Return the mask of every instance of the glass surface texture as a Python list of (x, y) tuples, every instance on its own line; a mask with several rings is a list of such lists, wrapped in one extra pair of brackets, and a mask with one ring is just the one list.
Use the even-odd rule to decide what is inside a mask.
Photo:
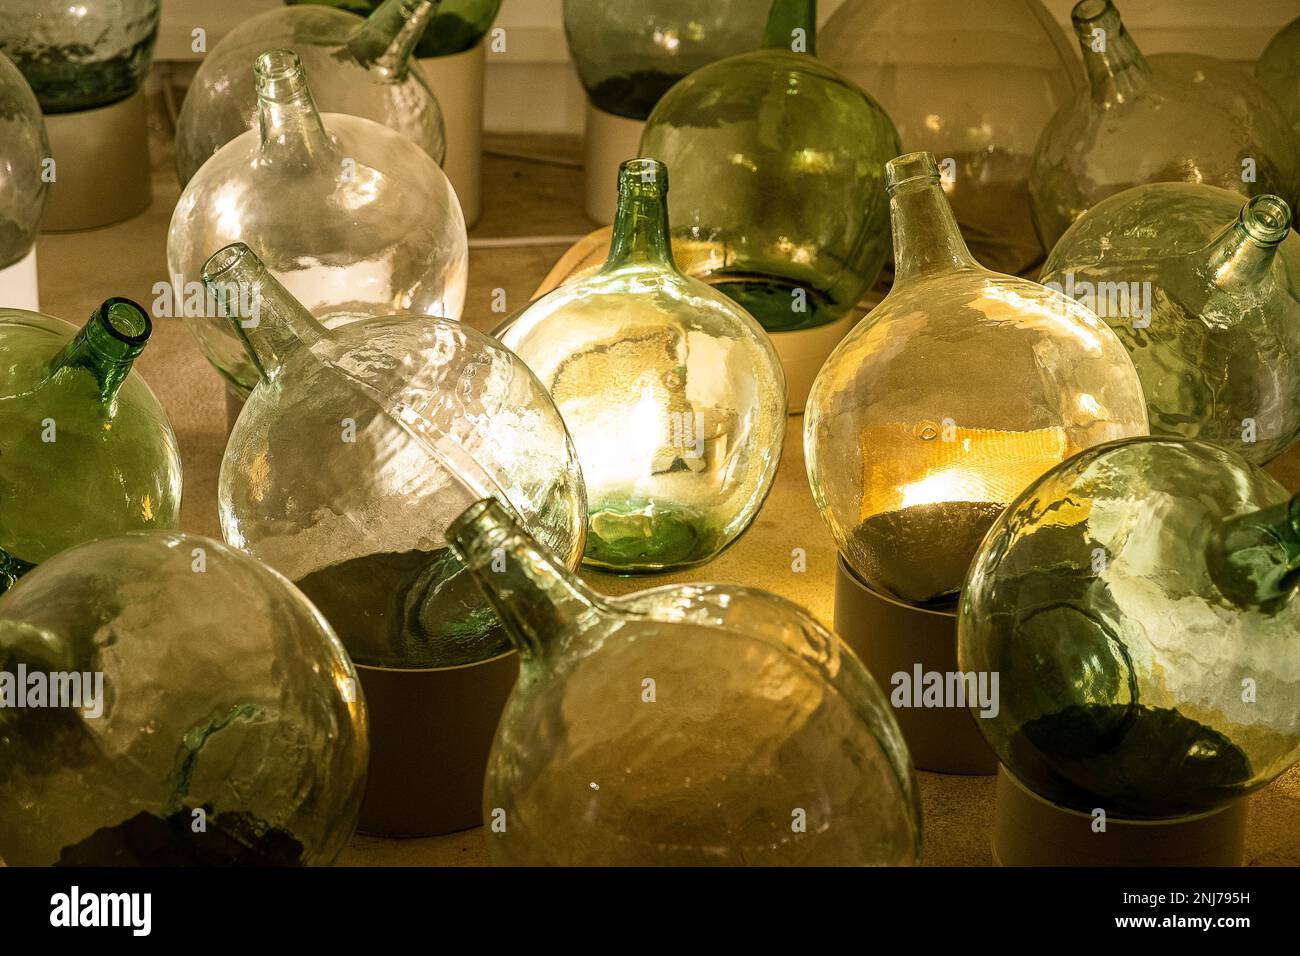
[(25, 257), (34, 245), (48, 190), (44, 175), (44, 163), (50, 153), (40, 106), (22, 74), (4, 54), (0, 52), (0, 269), (7, 268)]
[(1297, 18), (1279, 32), (1268, 45), (1256, 65), (1255, 76), (1274, 98), (1289, 120), (1296, 137), (1300, 140), (1300, 18)]

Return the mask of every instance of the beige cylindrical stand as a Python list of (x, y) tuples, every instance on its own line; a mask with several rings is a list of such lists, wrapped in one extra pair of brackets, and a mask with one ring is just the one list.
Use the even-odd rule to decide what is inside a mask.
[(46, 115), (44, 119), (54, 165), (53, 176), (42, 220), (42, 230), (54, 231), (88, 229), (118, 222), (135, 216), (147, 208), (151, 200), (150, 169), (146, 100), (142, 89), (123, 101), (104, 107), (76, 112)]
[(1003, 768), (998, 772), (993, 849), (994, 861), (1001, 866), (1240, 866), (1243, 862), (1249, 799), (1241, 798), (1218, 810), (1195, 817), (1170, 821), (1135, 821), (1106, 816), (1104, 831), (1094, 816), (1053, 805), (1029, 791)]
[[(891, 700), (891, 707), (918, 769), (945, 773), (979, 775), (995, 773), (998, 760), (978, 730), (969, 708), (963, 707), (893, 706), (893, 675), (901, 674), (914, 683), (918, 668), (922, 675), (935, 672), (945, 675), (956, 671), (956, 614), (915, 608), (879, 594), (860, 581), (840, 556), (837, 562), (834, 628), (860, 658)], [(921, 688), (914, 687), (915, 697)]]
[(396, 670), (357, 665), (369, 715), (371, 750), (368, 780), (358, 828), (368, 834), (392, 837), (431, 836), (468, 828), (482, 823), (482, 787), (489, 751), (503, 707), (518, 674), (518, 656), (513, 651), (489, 661), (460, 667), (426, 670)]
[(24, 257), (11, 265), (0, 270), (0, 307), (39, 311), (38, 277), (36, 251), (34, 246)]
[(814, 379), (830, 353), (853, 326), (858, 316), (851, 313), (838, 320), (810, 329), (770, 333), (770, 337), (785, 371), (789, 414), (797, 414), (803, 411)]
[(615, 217), (618, 193), (618, 169), (623, 162), (639, 155), (640, 139), (645, 125), (644, 121), (630, 119), (603, 111), (588, 102), (586, 118), (584, 146), (584, 209), (590, 218), (601, 224), (611, 224)]
[(481, 176), (484, 98), (485, 46), (481, 41), (469, 50), (445, 56), (419, 59), (420, 67), (442, 110), (446, 132), (447, 152), (443, 167), (460, 201), (467, 227), (473, 226), (481, 215)]

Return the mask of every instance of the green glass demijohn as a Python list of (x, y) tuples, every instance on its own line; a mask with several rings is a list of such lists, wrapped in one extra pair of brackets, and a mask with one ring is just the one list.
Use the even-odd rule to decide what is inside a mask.
[(82, 541), (134, 530), (170, 529), (177, 527), (182, 489), (181, 463), (176, 439), (163, 408), (132, 365), (148, 341), (153, 327), (143, 309), (126, 298), (107, 299), (80, 330), (45, 314), (0, 308), (0, 592), (33, 566)]
[(1218, 446), (1191, 440), (1150, 437), (1124, 440), (1086, 450), (1035, 481), (995, 523), (974, 561), (963, 592), (958, 627), (959, 669), (1000, 675), (998, 714), (974, 719), (1007, 770), (1037, 796), (1076, 811), (1124, 819), (1170, 819), (1210, 812), (1268, 783), (1300, 759), (1300, 603), (1294, 596), (1300, 577), (1300, 501), (1259, 468)]
[(1300, 185), (1300, 144), (1275, 101), (1243, 71), (1226, 61), (1187, 54), (1143, 55), (1127, 31), (1111, 0), (1080, 0), (1071, 13), (1083, 58), (1089, 88), (1064, 105), (1044, 128), (1036, 148), (1029, 182), (1036, 229), (1049, 250), (1075, 219), (1104, 198), (1141, 183), (1188, 181), (1228, 188), (1246, 197), (1275, 193), (1293, 204)]
[[(437, 5), (432, 18), (425, 27), (415, 48), (415, 57), (422, 58), (453, 55), (470, 49), (480, 42), (490, 29), (500, 9), (502, 0), (442, 0)], [(329, 6), (365, 17), (370, 15), (383, 4), (383, 0), (285, 0), (288, 5), (308, 4)]]
[(889, 118), (873, 99), (849, 79), (816, 58), (816, 0), (774, 0), (760, 51), (739, 54), (703, 67), (673, 87), (650, 113), (639, 152), (664, 162), (673, 172), (674, 187), (669, 201), (674, 249), (686, 272), (713, 285), (740, 303), (769, 331), (790, 331), (829, 323), (847, 314), (876, 280), (889, 253), (888, 204), (884, 189), (883, 164), (899, 152), (899, 138)]
[[(22, 74), (4, 54), (0, 52), (0, 273), (26, 257), (33, 249), (48, 190), (48, 184), (44, 175), (45, 163), (50, 154), (40, 105)], [(4, 282), (0, 277), (0, 290), (4, 290)]]
[(851, 650), (798, 606), (764, 591), (721, 584), (669, 585), (613, 599), (596, 594), (518, 526), (498, 503), (488, 499), (469, 508), (448, 530), (451, 542), (500, 616), (519, 652), (520, 673), (496, 732), (484, 785), (485, 841), (498, 865), (910, 865), (917, 861), (922, 836), (918, 792), (908, 752), (881, 690)]
[(1255, 66), (1255, 77), (1273, 96), (1289, 120), (1296, 137), (1300, 140), (1300, 18), (1297, 18), (1279, 32), (1268, 45)]
[(1102, 201), (1077, 220), (1055, 246), (1044, 267), (1043, 282), (1081, 301), (1107, 321), (1128, 349), (1144, 385), (1152, 434), (1198, 438), (1220, 444), (1258, 465), (1277, 457), (1300, 436), (1300, 237), (1290, 228), (1293, 214), (1282, 197), (1263, 195), (1245, 201), (1239, 194), (1211, 186), (1186, 183), (1158, 183), (1135, 187)]
[(773, 483), (785, 430), (786, 394), (784, 374), (769, 337), (744, 309), (711, 287), (678, 271), (669, 240), (668, 169), (653, 158), (625, 161), (619, 173), (619, 200), (609, 257), (599, 272), (569, 281), (512, 317), (496, 332), (501, 341), (523, 359), (549, 390), (577, 447), (587, 491), (589, 522), (585, 560), (591, 566), (617, 572), (654, 572), (705, 563), (735, 540), (752, 521)]

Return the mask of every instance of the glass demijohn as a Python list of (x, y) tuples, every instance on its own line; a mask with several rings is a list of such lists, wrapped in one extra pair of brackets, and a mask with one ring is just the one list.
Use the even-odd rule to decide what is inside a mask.
[(465, 300), (468, 255), (465, 223), (452, 187), (439, 167), (409, 140), (366, 118), (318, 113), (298, 57), (287, 50), (262, 53), (256, 67), (259, 126), (227, 143), (186, 187), (175, 209), (168, 234), (168, 263), (190, 328), (210, 362), (243, 395), (255, 385), (259, 375), (228, 323), (205, 303), (200, 279), (204, 262), (216, 250), (234, 241), (246, 242), (300, 303), (331, 328), (362, 317), (425, 313), (458, 320)]
[(445, 526), (471, 503), (490, 493), (509, 502), (526, 526), (574, 567), (581, 557), (586, 517), (581, 472), (562, 420), (542, 385), (519, 359), (493, 339), (459, 323), (425, 315), (375, 318), (328, 331), (297, 303), (243, 244), (218, 251), (206, 265), (203, 278), (240, 335), (261, 378), (231, 432), (217, 487), (222, 534), (230, 544), (249, 551), (294, 581), (330, 620), (357, 664), (406, 669), (454, 666), (487, 660), (509, 650), (505, 633), (447, 546)]
[(1270, 782), (1300, 758), (1300, 603), (1292, 599), (1300, 572), (1300, 503), (1265, 472), (1227, 451), (1198, 441), (1138, 437), (1087, 450), (1039, 479), (1000, 517), (979, 551), (963, 593), (958, 638), (960, 669), (1000, 674), (1000, 710), (976, 722), (1009, 772), (1045, 800), (1082, 812), (1134, 819), (1176, 818), (1211, 811)]
[(1264, 195), (1244, 201), (1240, 194), (1211, 186), (1186, 183), (1158, 183), (1135, 187), (1105, 200), (1088, 211), (1066, 232), (1047, 260), (1042, 280), (1090, 306), (1114, 329), (1131, 354), (1144, 386), (1152, 434), (1201, 438), (1219, 444), (1258, 465), (1277, 457), (1300, 436), (1300, 239), (1291, 228), (1291, 211), (1280, 197)]
[(6, 269), (26, 257), (34, 245), (48, 189), (44, 173), (46, 160), (50, 155), (40, 106), (23, 76), (4, 54), (0, 52), (0, 270)]
[(422, 149), (436, 164), (442, 164), (446, 151), (444, 123), (440, 106), (412, 58), (417, 43), (438, 8), (437, 0), (385, 0), (366, 18), (326, 6), (308, 5), (277, 8), (246, 20), (228, 34), (205, 56), (182, 105), (176, 129), (176, 163), (181, 185), (187, 184), (210, 157), (241, 134), (259, 126), (259, 92), (254, 81), (254, 65), (260, 54), (271, 49), (291, 50), (300, 58), (320, 111), (367, 118), (393, 130)]
[(1297, 18), (1279, 32), (1268, 45), (1256, 65), (1255, 76), (1274, 98), (1290, 122), (1293, 131), (1300, 142), (1300, 18)]
[(1028, 187), (1029, 166), (1042, 127), (1078, 87), (1077, 66), (1067, 36), (1040, 0), (962, 0), (958, 10), (950, 0), (845, 0), (823, 27), (820, 56), (880, 102), (898, 130), (903, 150), (930, 152), (940, 160), (944, 189), (962, 232), (979, 261), (998, 272), (1023, 275), (1040, 261), (1045, 253), (1032, 225)]
[(876, 280), (888, 254), (888, 217), (882, 165), (899, 152), (898, 137), (889, 119), (874, 100), (852, 82), (816, 58), (816, 0), (774, 0), (761, 50), (734, 56), (699, 69), (664, 95), (650, 116), (640, 145), (640, 154), (662, 160), (674, 174), (670, 206), (674, 250), (687, 274), (705, 280), (740, 303), (770, 332), (825, 325), (847, 314)]
[(287, 581), (251, 557), (210, 539), (168, 532), (147, 532), (105, 538), (70, 549), (29, 574), (0, 600), (0, 857), (13, 866), (327, 865), (342, 851), (356, 826), (368, 760), (367, 723), (355, 670), (323, 616)]
[(932, 155), (914, 152), (891, 161), (886, 168), (894, 235), (895, 281), (887, 297), (858, 324), (826, 362), (813, 385), (805, 415), (805, 454), (814, 499), (848, 565), (874, 590), (915, 606), (952, 607), (972, 556), (995, 517), (1029, 483), (1053, 465), (1096, 443), (1146, 432), (1145, 403), (1134, 366), (1119, 340), (1095, 314), (1067, 297), (1031, 281), (990, 272), (975, 262), (961, 237)]
[(151, 335), (151, 322), (142, 308), (127, 299), (111, 298), (98, 307), (82, 329), (39, 313), (0, 308), (0, 592), (30, 568), (83, 541), (133, 530), (170, 529), (177, 526), (182, 490), (181, 463), (176, 439), (161, 405), (132, 365)]
[(543, 381), (557, 404), (577, 448), (586, 485), (590, 514), (585, 561), (595, 567), (620, 572), (659, 571), (707, 562), (742, 533), (758, 511), (774, 480), (784, 434), (786, 409), (784, 374), (769, 339), (752, 317), (724, 295), (677, 270), (669, 243), (667, 206), (668, 174), (664, 165), (650, 158), (625, 161), (619, 175), (619, 202), (609, 257), (601, 271), (566, 283), (513, 316), (497, 334)]
[(1132, 40), (1111, 0), (1081, 0), (1071, 11), (1089, 86), (1055, 114), (1044, 130), (1035, 152), (1030, 185), (1036, 228), (1049, 249), (1080, 214), (1107, 197), (1137, 184), (1164, 181), (1188, 181), (1229, 188), (1247, 198), (1272, 192), (1292, 201), (1300, 174), (1300, 143), (1293, 137), (1279, 108), (1259, 86), (1234, 65), (1208, 57), (1174, 54), (1145, 57)]
[[(415, 48), (415, 57), (422, 58), (453, 55), (473, 48), (484, 38), (499, 12), (502, 0), (441, 0), (436, 6), (435, 13), (425, 28)], [(385, 0), (285, 0), (290, 4), (317, 4), (334, 7), (364, 16), (370, 16)]]
[(505, 623), (520, 656), (520, 674), (501, 720), (489, 759), (483, 803), (489, 849), (497, 865), (909, 865), (917, 861), (921, 834), (917, 787), (906, 747), (881, 691), (853, 653), (798, 606), (763, 591), (726, 585), (671, 585), (612, 599), (595, 594), (520, 528), (497, 502), (488, 500), (471, 507), (448, 531), (452, 543)]

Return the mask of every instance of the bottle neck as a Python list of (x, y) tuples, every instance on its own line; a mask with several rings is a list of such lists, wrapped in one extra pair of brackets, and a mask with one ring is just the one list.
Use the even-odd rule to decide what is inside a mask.
[(151, 321), (142, 307), (128, 299), (114, 297), (107, 300), (94, 311), (88, 321), (50, 362), (46, 374), (47, 381), (62, 370), (79, 368), (89, 371), (97, 382), (99, 398), (104, 407), (111, 410), (119, 390), (129, 374), (135, 359), (143, 350), (152, 332)]
[(969, 251), (941, 185), (938, 169), (933, 157), (927, 153), (912, 153), (890, 161), (886, 166), (887, 189), (889, 193), (895, 268), (895, 285), (921, 277), (959, 270), (981, 268)]
[(1239, 294), (1259, 286), (1269, 279), (1279, 245), (1289, 234), (1291, 215), (1288, 205), (1279, 197), (1266, 195), (1253, 198), (1245, 204), (1237, 220), (1226, 227), (1212, 240), (1201, 260), (1201, 266), (1219, 289), (1230, 294)]
[(439, 5), (433, 0), (385, 0), (365, 21), (358, 25), (345, 43), (345, 48), (353, 59), (363, 67), (376, 70), (395, 80), (402, 80), (409, 73), (411, 57)]
[(300, 346), (310, 347), (317, 342), (328, 337), (329, 333), (270, 273), (258, 257), (243, 243), (233, 243), (214, 254), (204, 265), (202, 275), (209, 299), (217, 314), (227, 319), (243, 342), (246, 351), (258, 371), (261, 381), (268, 384), (277, 384), (288, 355)]
[(274, 50), (260, 54), (255, 63), (255, 86), (257, 95), (260, 139), (260, 157), (263, 162), (304, 169), (331, 161), (337, 150), (322, 121), (307, 83), (305, 73), (297, 56), (290, 51)]
[(527, 534), (497, 499), (485, 499), (470, 507), (448, 527), (447, 538), (502, 621), (523, 662), (535, 662), (554, 652), (562, 642), (562, 636), (576, 625), (580, 627), (604, 613), (601, 600), (548, 551)]
[(1227, 519), (1212, 533), (1206, 562), (1218, 590), (1240, 607), (1272, 613), (1289, 603), (1300, 580), (1300, 494), (1285, 502), (1257, 511)]
[(816, 23), (817, 15), (816, 0), (774, 0), (770, 9), (763, 36), (763, 47), (767, 49), (780, 49), (812, 55), (816, 55)]
[(620, 169), (618, 205), (612, 231), (611, 249), (603, 271), (632, 266), (656, 265), (676, 270), (670, 239), (667, 200), (667, 172), (662, 163), (652, 159), (638, 159), (625, 162)]
[(1072, 10), (1072, 23), (1081, 48), (1088, 81), (1094, 98), (1105, 103), (1124, 103), (1149, 86), (1151, 81), (1151, 68), (1125, 27), (1118, 11), (1109, 0), (1082, 0)]

